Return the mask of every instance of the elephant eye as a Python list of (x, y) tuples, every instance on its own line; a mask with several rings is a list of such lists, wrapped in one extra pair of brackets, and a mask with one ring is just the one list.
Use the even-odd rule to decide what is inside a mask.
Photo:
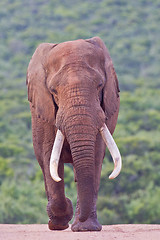
[(50, 89), (52, 93), (57, 94), (57, 92), (52, 86)]
[(101, 88), (103, 84), (102, 83), (98, 84), (97, 90), (98, 89), (100, 89)]

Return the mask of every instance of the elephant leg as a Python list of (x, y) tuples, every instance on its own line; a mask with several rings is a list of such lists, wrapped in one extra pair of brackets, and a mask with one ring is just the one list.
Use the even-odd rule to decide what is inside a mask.
[[(102, 225), (98, 222), (97, 215), (96, 203), (97, 201), (99, 187), (100, 181), (101, 172), (102, 164), (104, 157), (105, 153), (105, 149), (106, 147), (99, 133), (97, 136), (95, 154), (95, 194), (93, 199), (93, 203), (92, 210), (90, 214), (88, 219), (84, 222), (80, 222), (79, 220), (80, 208), (79, 201), (79, 197), (77, 194), (77, 203), (76, 208), (74, 221), (71, 228), (73, 232), (74, 231), (101, 231), (102, 227)], [(76, 180), (76, 175), (75, 178)], [(86, 197), (87, 199), (87, 196)]]
[(58, 183), (53, 180), (50, 174), (49, 165), (50, 167), (50, 157), (53, 145), (54, 139), (54, 126), (53, 126), (37, 117), (34, 113), (34, 109), (32, 109), (32, 126), (33, 142), (35, 154), (38, 161), (42, 170), (44, 178), (46, 194), (48, 199), (47, 212), (49, 217), (49, 221), (48, 225), (50, 230), (61, 230), (65, 229), (69, 226), (68, 223), (72, 218), (73, 214), (73, 209), (71, 201), (65, 197), (64, 188), (64, 164), (62, 160), (60, 160), (58, 172), (60, 177), (63, 179)]
[[(60, 178), (61, 176), (62, 181), (56, 183), (52, 180), (51, 186), (50, 184), (47, 184), (48, 189), (49, 193), (49, 197), (48, 201), (47, 210), (49, 218), (49, 222), (48, 225), (50, 230), (62, 230), (67, 228), (68, 226), (69, 228), (68, 222), (72, 219), (73, 215), (73, 209), (71, 201), (67, 198), (65, 198), (64, 189), (64, 173), (63, 175), (64, 169), (64, 164), (60, 162), (58, 171), (59, 173)], [(51, 190), (48, 188), (51, 187)], [(48, 180), (50, 179), (45, 179)]]
[(80, 213), (79, 197), (77, 195), (77, 202), (75, 216), (74, 221), (71, 227), (72, 231), (76, 232), (81, 231), (101, 231), (102, 227), (98, 221), (97, 217), (96, 208), (96, 203), (97, 197), (96, 195), (93, 201), (94, 206), (93, 207), (88, 219), (84, 222), (80, 222), (78, 217)]

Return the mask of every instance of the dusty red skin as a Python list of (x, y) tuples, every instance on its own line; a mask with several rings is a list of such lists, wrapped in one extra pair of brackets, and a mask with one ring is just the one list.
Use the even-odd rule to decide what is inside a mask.
[[(96, 207), (96, 202), (98, 193), (102, 163), (105, 153), (105, 145), (98, 130), (106, 123), (112, 135), (116, 125), (119, 109), (119, 90), (117, 77), (110, 57), (107, 49), (100, 38), (96, 37), (88, 40), (79, 40), (57, 44), (53, 44), (45, 43), (40, 45), (35, 52), (30, 62), (27, 74), (28, 96), (32, 117), (32, 123), (33, 143), (36, 157), (41, 167), (44, 177), (46, 193), (48, 200), (47, 210), (49, 218), (49, 228), (52, 230), (62, 230), (68, 227), (68, 223), (73, 215), (73, 211), (71, 201), (65, 197), (64, 188), (64, 163), (71, 163), (73, 166), (77, 183), (77, 204), (75, 218), (72, 227), (72, 231), (100, 231), (102, 227), (97, 220)], [(65, 137), (65, 143), (63, 147), (58, 170), (61, 181), (57, 183), (51, 178), (49, 169), (50, 157), (54, 141), (57, 128), (61, 130)]]

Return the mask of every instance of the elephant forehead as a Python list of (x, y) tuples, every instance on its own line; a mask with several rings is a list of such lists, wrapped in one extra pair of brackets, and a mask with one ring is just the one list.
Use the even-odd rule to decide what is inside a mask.
[(96, 68), (98, 68), (102, 66), (104, 62), (103, 54), (100, 48), (83, 40), (79, 40), (75, 41), (72, 41), (59, 44), (54, 48), (51, 51), (48, 58), (48, 65), (53, 67), (56, 72), (64, 66), (71, 63), (85, 62), (86, 63), (90, 66)]

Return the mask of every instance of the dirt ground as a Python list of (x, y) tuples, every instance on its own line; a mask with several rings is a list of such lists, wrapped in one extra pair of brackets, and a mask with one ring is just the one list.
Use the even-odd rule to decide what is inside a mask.
[(113, 225), (103, 226), (103, 228), (101, 232), (72, 232), (69, 227), (67, 230), (61, 231), (52, 231), (48, 230), (48, 228), (46, 224), (38, 225), (37, 224), (33, 225), (16, 225), (0, 224), (0, 240), (46, 240), (44, 239), (51, 240), (55, 239), (60, 240), (91, 240), (95, 239), (100, 240), (106, 239), (104, 240), (127, 240), (159, 240), (160, 238), (160, 225)]

